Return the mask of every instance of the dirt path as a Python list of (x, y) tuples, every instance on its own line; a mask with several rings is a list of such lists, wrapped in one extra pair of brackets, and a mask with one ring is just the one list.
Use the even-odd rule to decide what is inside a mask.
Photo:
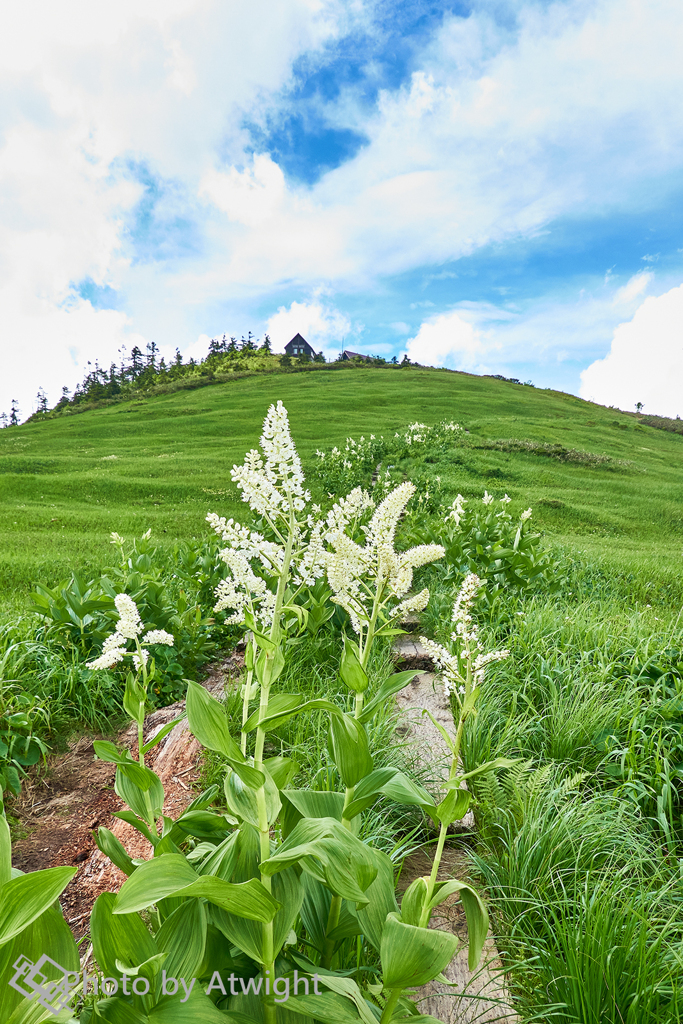
[[(421, 1013), (431, 1015), (445, 1024), (490, 1024), (497, 1022), (512, 1024), (519, 1019), (511, 1008), (504, 973), (493, 935), (489, 931), (479, 968), (474, 972), (468, 971), (467, 928), (463, 907), (457, 897), (452, 897), (436, 909), (429, 926), (454, 933), (461, 941), (460, 949), (444, 974), (449, 984), (433, 981), (418, 990), (417, 1001)], [(416, 669), (419, 673), (396, 697), (401, 714), (397, 731), (418, 748), (420, 758), (431, 765), (434, 777), (447, 778), (451, 762), (451, 753), (440, 732), (424, 711), (429, 711), (435, 720), (452, 736), (453, 716), (439, 678), (434, 673), (429, 655), (414, 637), (406, 636), (396, 643), (397, 667), (401, 670)], [(438, 878), (442, 880), (455, 877), (470, 882), (466, 843), (475, 828), (474, 816), (469, 810), (464, 819), (452, 826), (453, 844), (445, 848)], [(433, 846), (406, 858), (399, 882), (399, 891), (404, 891), (413, 880), (432, 871)]]
[[(132, 857), (150, 858), (152, 846), (130, 826), (112, 816), (124, 806), (113, 790), (115, 767), (94, 758), (93, 737), (80, 737), (66, 753), (51, 759), (49, 773), (27, 780), (20, 796), (11, 809), (26, 836), (13, 845), (13, 865), (25, 871), (65, 864), (76, 865), (79, 870), (61, 898), (65, 916), (77, 940), (87, 934), (92, 906), (100, 892), (118, 890), (125, 877), (98, 849), (92, 832), (104, 825), (118, 837)], [(453, 987), (434, 981), (419, 991), (421, 1013), (430, 1014), (447, 1024), (490, 1024), (518, 1019), (509, 1007), (504, 977), (493, 937), (489, 935), (481, 966), (474, 974), (467, 970), (467, 929), (461, 905), (455, 897), (442, 905), (429, 926), (453, 931), (462, 940), (462, 947), (444, 974)], [(435, 778), (446, 773), (451, 760), (448, 749), (438, 730), (423, 712), (426, 708), (445, 729), (452, 729), (452, 714), (427, 654), (412, 637), (402, 637), (397, 646), (397, 669), (417, 669), (419, 674), (396, 698), (402, 714), (398, 731), (417, 746), (421, 755), (433, 765)], [(200, 747), (185, 723), (181, 722), (147, 755), (146, 764), (157, 772), (165, 789), (164, 813), (175, 819), (193, 798), (200, 778)], [(467, 877), (467, 853), (461, 845), (475, 825), (470, 812), (454, 833), (455, 846), (446, 849), (439, 877)], [(243, 667), (243, 654), (236, 652), (213, 666), (203, 685), (218, 697), (235, 682)], [(421, 851), (406, 860), (398, 888), (403, 892), (413, 879), (432, 870), (429, 851)], [(145, 742), (167, 722), (184, 714), (184, 701), (151, 713), (145, 721)], [(138, 741), (132, 726), (118, 736), (117, 742), (130, 748)]]
[[(87, 933), (92, 906), (100, 892), (118, 890), (125, 877), (97, 848), (93, 833), (100, 826), (107, 827), (120, 839), (132, 857), (150, 857), (152, 847), (137, 831), (112, 815), (124, 806), (114, 791), (115, 766), (95, 759), (93, 741), (101, 737), (79, 737), (65, 754), (52, 758), (47, 774), (37, 773), (25, 782), (21, 795), (10, 808), (11, 814), (19, 820), (19, 831), (25, 835), (13, 845), (13, 865), (25, 872), (65, 864), (78, 865), (78, 871), (61, 898), (64, 914), (77, 940)], [(200, 746), (182, 722), (172, 730), (146, 757), (147, 766), (154, 769), (162, 780), (166, 796), (163, 813), (176, 818), (194, 797), (193, 790), (200, 777)], [(241, 672), (243, 656), (236, 652), (213, 666), (203, 685), (213, 693), (220, 694)], [(184, 701), (151, 713), (146, 719), (144, 733), (147, 742), (162, 725), (184, 713)], [(118, 745), (131, 747), (138, 742), (136, 733), (131, 726), (117, 737)]]

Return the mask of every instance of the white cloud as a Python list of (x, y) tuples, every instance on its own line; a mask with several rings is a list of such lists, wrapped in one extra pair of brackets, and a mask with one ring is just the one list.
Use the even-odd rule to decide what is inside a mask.
[(485, 353), (486, 349), (482, 332), (464, 319), (458, 311), (435, 316), (422, 324), (417, 334), (408, 341), (406, 349), (408, 357), (413, 361), (424, 365), (448, 367), (453, 369), (482, 370), (481, 360)]
[(281, 168), (266, 154), (254, 155), (252, 166), (239, 173), (234, 167), (222, 174), (214, 169), (207, 172), (200, 183), (199, 194), (213, 202), (215, 206), (227, 214), (230, 220), (249, 226), (256, 226), (271, 218), (282, 206), (285, 195), (285, 179)]
[(607, 212), (642, 204), (643, 182), (672, 173), (683, 165), (683, 107), (674, 100), (683, 83), (680, 58), (683, 30), (676, 0), (653, 0), (645, 6), (635, 0), (601, 0), (589, 5), (581, 0), (541, 8), (535, 4), (519, 5), (517, 32), (504, 32), (480, 9), (466, 18), (448, 14), (428, 47), (415, 59), (419, 67), (399, 89), (382, 92), (375, 110), (354, 106), (348, 95), (327, 111), (369, 138), (355, 158), (323, 176), (311, 189), (283, 180), (265, 166), (213, 166), (203, 177), (203, 193), (223, 215), (212, 234), (211, 278), (244, 294), (258, 282), (264, 291), (286, 283), (309, 290), (321, 282), (354, 288), (374, 286), (380, 277), (463, 257), (490, 243), (543, 233), (554, 218)]
[(275, 352), (283, 352), (286, 344), (299, 332), (317, 352), (322, 350), (327, 358), (336, 358), (345, 339), (353, 330), (351, 323), (339, 310), (324, 305), (319, 301), (301, 303), (293, 301), (288, 309), (284, 305), (268, 320), (267, 327)]
[(610, 351), (606, 357), (592, 363), (581, 375), (581, 397), (607, 405), (613, 405), (632, 411), (638, 401), (643, 403), (645, 412), (670, 416), (683, 415), (683, 284), (657, 297), (648, 297), (639, 307), (631, 321), (621, 324), (615, 329)]
[[(368, 142), (355, 157), (309, 187), (290, 182), (269, 153), (253, 156), (245, 122), (273, 123), (290, 112), (287, 90), (295, 63), (381, 8), (357, 0), (253, 0), (248, 4), (217, 4), (211, 0), (127, 0), (105, 6), (78, 0), (29, 0), (12, 8), (0, 38), (0, 180), (0, 281), (8, 297), (0, 309), (3, 362), (0, 409), (15, 395), (25, 406), (42, 382), (53, 400), (74, 371), (66, 325), (72, 317), (79, 358), (98, 355), (130, 334), (161, 342), (169, 324), (174, 344), (214, 328), (215, 319), (238, 309), (257, 330), (252, 313), (285, 287), (315, 297), (320, 286), (372, 290), (380, 277), (459, 258), (491, 243), (543, 233), (554, 219), (642, 208), (644, 196), (661, 196), (657, 180), (670, 181), (683, 164), (682, 23), (679, 0), (573, 0), (541, 6), (531, 0), (515, 5), (516, 29), (501, 29), (487, 12), (488, 3), (464, 17), (447, 14), (422, 52), (414, 54), (411, 80), (381, 94), (374, 109), (348, 89), (320, 111), (339, 125), (363, 132)], [(446, 359), (469, 365), (531, 351), (551, 360), (557, 351), (572, 352), (614, 327), (615, 310), (591, 298), (578, 302), (541, 300), (533, 311), (507, 317), (464, 307), (428, 320), (410, 342), (417, 360)], [(130, 214), (141, 194), (127, 167), (142, 166), (175, 197), (170, 223), (187, 222), (195, 233), (185, 255), (170, 257), (161, 243), (150, 255), (130, 232)], [(118, 289), (124, 313), (86, 309), (70, 297), (72, 284), (86, 277)], [(315, 299), (297, 306), (323, 311), (306, 329), (330, 353), (350, 328), (347, 320)], [(50, 337), (53, 380), (35, 381), (44, 331)], [(627, 306), (646, 292), (647, 273), (629, 281), (616, 303)], [(448, 268), (426, 277), (434, 283), (455, 273)], [(437, 309), (426, 299), (412, 306)]]
[(654, 272), (640, 272), (630, 278), (626, 285), (618, 289), (614, 297), (614, 304), (630, 303), (645, 292), (654, 278)]
[[(269, 107), (290, 78), (294, 59), (333, 38), (353, 15), (337, 0), (250, 0), (249, 4), (216, 5), (212, 0), (128, 0), (106, 5), (69, 0), (56, 5), (45, 0), (25, 0), (4, 19), (0, 42), (0, 319), (3, 371), (0, 381), (0, 411), (15, 397), (27, 413), (40, 383), (54, 403), (64, 382), (73, 388), (88, 358), (106, 363), (122, 342), (143, 344), (150, 337), (163, 347), (164, 338), (146, 309), (155, 308), (157, 321), (174, 323), (181, 346), (189, 333), (187, 311), (201, 301), (210, 302), (225, 291), (224, 274), (213, 279), (195, 238), (193, 251), (196, 292), (178, 286), (189, 267), (169, 258), (163, 237), (154, 238), (160, 254), (137, 253), (137, 239), (130, 235), (130, 215), (144, 192), (129, 165), (143, 167), (172, 197), (168, 219), (196, 225), (203, 215), (197, 201), (200, 184), (219, 208), (238, 215), (237, 235), (272, 217), (278, 204), (270, 199), (283, 182), (281, 170), (264, 155), (245, 172), (228, 172), (232, 193), (221, 192), (213, 166), (219, 151), (223, 160), (244, 163), (244, 118)], [(74, 285), (86, 278), (117, 289), (125, 312), (95, 309), (75, 294)]]

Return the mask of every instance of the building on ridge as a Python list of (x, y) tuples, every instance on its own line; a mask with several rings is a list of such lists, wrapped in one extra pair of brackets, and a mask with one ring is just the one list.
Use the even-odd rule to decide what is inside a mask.
[(302, 337), (299, 332), (285, 345), (285, 351), (287, 355), (294, 357), (305, 355), (312, 359), (317, 355), (314, 350), (306, 340)]
[(366, 362), (370, 357), (367, 355), (355, 352), (348, 350), (343, 350), (341, 356), (341, 360), (350, 360), (358, 358)]

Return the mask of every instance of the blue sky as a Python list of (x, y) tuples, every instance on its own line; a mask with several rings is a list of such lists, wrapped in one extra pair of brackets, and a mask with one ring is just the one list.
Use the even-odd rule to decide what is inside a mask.
[(81, 0), (68, 0), (57, 10), (43, 0), (22, 8), (0, 42), (0, 327), (6, 371), (0, 381), (0, 412), (15, 397), (28, 415), (40, 385), (54, 402), (65, 384), (73, 388), (87, 361), (117, 359), (120, 349), (154, 342), (167, 354), (204, 355), (211, 335), (269, 332), (279, 348), (298, 330), (331, 358), (343, 347), (483, 373), (500, 373), (628, 409), (642, 400), (647, 411), (683, 416), (683, 105), (683, 9), (673, 0), (566, 0), (556, 3), (484, 0), (471, 4), (377, 0), (252, 0), (249, 5), (219, 5), (211, 0), (126, 0), (99, 10)]

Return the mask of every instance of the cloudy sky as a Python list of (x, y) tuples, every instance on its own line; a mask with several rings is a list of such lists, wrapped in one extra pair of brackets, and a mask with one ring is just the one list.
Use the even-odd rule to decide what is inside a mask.
[(277, 350), (297, 331), (332, 358), (342, 347), (482, 373), (500, 373), (628, 409), (643, 401), (646, 413), (683, 414), (683, 11), (679, 0), (477, 0), (462, 4), (437, 0), (123, 0), (113, 2), (25, 0), (6, 9), (0, 42), (0, 412), (15, 398), (28, 416), (40, 385), (53, 402), (80, 379), (88, 361), (119, 361), (119, 350), (154, 341), (165, 354), (204, 355), (211, 335), (270, 332)]

